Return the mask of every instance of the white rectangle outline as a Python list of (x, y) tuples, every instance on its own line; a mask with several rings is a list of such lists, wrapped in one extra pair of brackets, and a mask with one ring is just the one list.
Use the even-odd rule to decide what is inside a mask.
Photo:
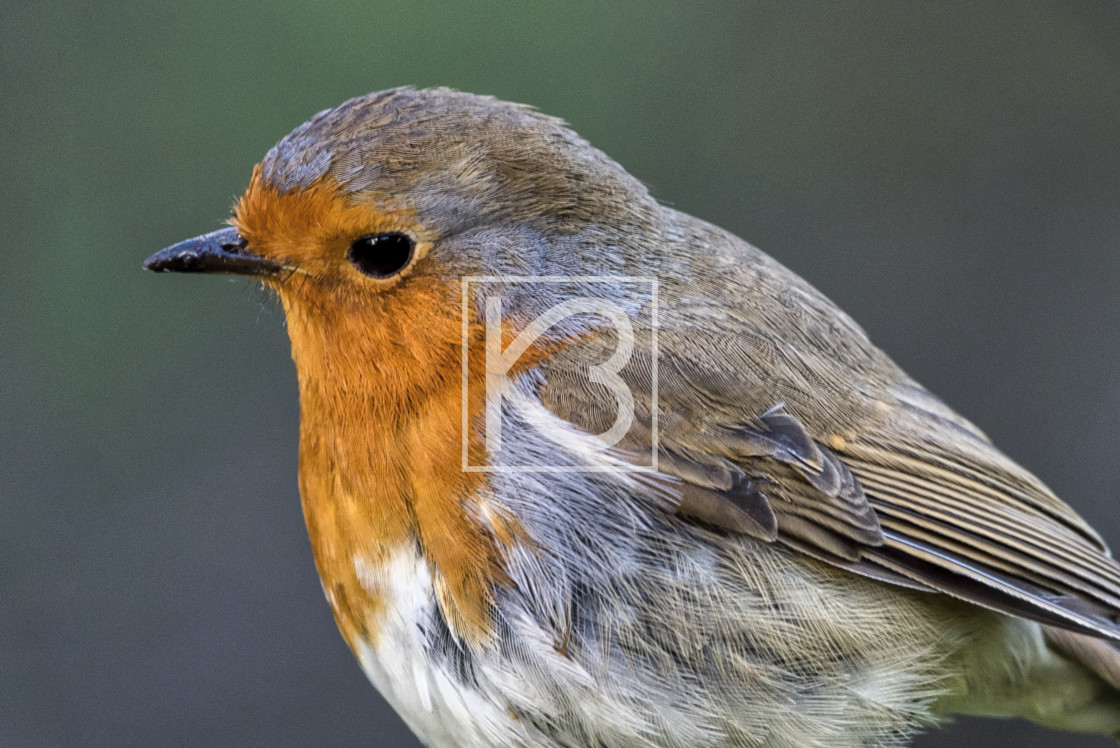
[[(462, 453), (462, 472), (559, 473), (590, 472), (619, 472), (658, 473), (658, 356), (658, 327), (659, 281), (657, 277), (643, 276), (463, 276), (461, 296), (462, 344), (462, 429), (461, 433)], [(552, 466), (474, 466), (469, 464), (469, 449), (468, 376), (469, 360), (467, 346), (469, 330), (468, 322), (469, 304), (468, 286), (471, 281), (481, 283), (528, 283), (532, 282), (555, 283), (593, 282), (610, 283), (649, 283), (652, 289), (651, 304), (651, 434), (651, 466), (640, 465)]]

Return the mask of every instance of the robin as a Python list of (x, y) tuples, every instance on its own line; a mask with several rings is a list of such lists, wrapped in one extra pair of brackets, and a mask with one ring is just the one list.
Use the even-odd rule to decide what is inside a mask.
[(803, 280), (736, 236), (656, 202), (638, 180), (563, 124), (524, 106), (454, 91), (401, 88), (360, 97), (314, 116), (269, 150), (236, 207), (229, 227), (174, 245), (147, 259), (153, 271), (249, 274), (277, 293), (285, 313), (301, 393), (300, 492), (315, 561), (339, 628), (372, 682), (429, 746), (895, 746), (952, 714), (1024, 717), (1054, 728), (1116, 735), (1120, 727), (1120, 570), (1099, 535), (1038, 480), (995, 448), (983, 433), (902, 372), (849, 317)]

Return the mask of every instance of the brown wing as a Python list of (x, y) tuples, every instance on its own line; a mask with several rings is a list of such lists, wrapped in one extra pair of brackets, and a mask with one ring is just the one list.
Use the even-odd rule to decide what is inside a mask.
[[(946, 593), (986, 607), (1066, 629), (1120, 640), (1120, 569), (1094, 531), (1038, 481), (996, 450), (979, 431), (899, 372), (897, 381), (869, 397), (841, 391), (830, 382), (769, 387), (791, 402), (789, 409), (772, 400), (765, 409), (758, 404), (759, 389), (743, 391), (744, 381), (696, 370), (693, 360), (662, 355), (658, 468), (680, 480), (679, 513), (724, 529), (783, 544), (847, 570), (895, 584)], [(541, 398), (556, 413), (596, 434), (614, 402), (578, 383), (583, 375), (566, 366), (562, 359), (550, 364)], [(640, 452), (653, 438), (637, 426), (622, 445)], [(843, 398), (833, 406), (795, 397), (806, 391)], [(648, 372), (650, 363), (638, 361), (633, 371)], [(793, 409), (818, 416), (815, 424)], [(640, 391), (640, 377), (631, 377), (631, 384)], [(638, 393), (639, 421), (644, 398)]]
[(935, 448), (913, 449), (913, 445), (887, 446), (853, 443), (843, 457), (865, 489), (882, 527), (885, 543), (862, 554), (866, 560), (978, 604), (1069, 629), (1120, 639), (1117, 613), (1120, 609), (1120, 569), (1109, 555), (1107, 548), (1037, 481), (1028, 482), (1004, 470), (1006, 459), (994, 452), (982, 470), (968, 456)]

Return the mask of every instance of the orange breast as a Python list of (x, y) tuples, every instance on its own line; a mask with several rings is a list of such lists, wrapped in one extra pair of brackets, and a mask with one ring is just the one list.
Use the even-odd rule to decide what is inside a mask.
[[(494, 514), (484, 506), (485, 473), (462, 471), (462, 394), (460, 345), (461, 325), (440, 325), (437, 319), (402, 321), (388, 340), (370, 333), (383, 328), (346, 315), (341, 319), (321, 308), (310, 312), (285, 298), (294, 355), (300, 372), (301, 410), (300, 484), (306, 520), (320, 576), (333, 599), (337, 622), (347, 639), (377, 637), (369, 627), (391, 602), (356, 576), (355, 560), (378, 565), (404, 545), (415, 544), (429, 564), (438, 601), (452, 631), (471, 640), (485, 640), (490, 633), (493, 588), (504, 581), (495, 529), (480, 519)], [(481, 412), (483, 386), (469, 386), (468, 414)], [(483, 456), (476, 439), (468, 438), (471, 464), (482, 464)], [(401, 350), (400, 338), (428, 342), (420, 348)], [(481, 376), (478, 366), (471, 366), (472, 376)]]
[[(233, 221), (254, 252), (298, 268), (288, 279), (270, 281), (283, 302), (300, 386), (301, 410), (300, 482), (304, 513), (318, 569), (342, 632), (352, 646), (357, 639), (376, 640), (375, 621), (394, 603), (368, 578), (360, 579), (354, 563), (383, 564), (395, 550), (412, 543), (429, 563), (438, 603), (454, 634), (478, 642), (490, 637), (494, 588), (506, 580), (500, 565), (500, 544), (512, 541), (514, 521), (485, 506), (485, 473), (462, 471), (462, 328), (458, 282), (429, 272), (402, 280), (397, 288), (379, 288), (353, 271), (346, 261), (346, 249), (354, 238), (382, 230), (407, 230), (423, 239), (430, 234), (406, 211), (375, 208), (376, 200), (358, 205), (325, 180), (303, 191), (282, 194), (262, 182), (258, 169)], [(483, 410), (483, 346), (471, 344), (468, 414), (473, 419)], [(471, 465), (484, 464), (485, 456), (476, 438), (469, 439)], [(471, 324), (470, 336), (478, 337), (481, 329)]]

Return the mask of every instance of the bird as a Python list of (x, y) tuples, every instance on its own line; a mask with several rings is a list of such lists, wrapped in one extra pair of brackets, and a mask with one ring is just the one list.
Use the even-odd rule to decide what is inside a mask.
[(902, 371), (851, 318), (795, 273), (728, 231), (658, 202), (645, 185), (558, 119), (523, 105), (453, 90), (401, 87), (362, 96), (315, 115), (267, 151), (224, 228), (169, 246), (144, 262), (150, 271), (239, 274), (259, 279), (282, 305), (300, 390), (299, 489), (314, 560), (338, 628), (371, 682), (428, 747), (709, 747), (900, 746), (958, 714), (1026, 718), (1053, 729), (1120, 735), (1120, 569), (1100, 535), (1034, 476), (996, 448), (983, 432)]

